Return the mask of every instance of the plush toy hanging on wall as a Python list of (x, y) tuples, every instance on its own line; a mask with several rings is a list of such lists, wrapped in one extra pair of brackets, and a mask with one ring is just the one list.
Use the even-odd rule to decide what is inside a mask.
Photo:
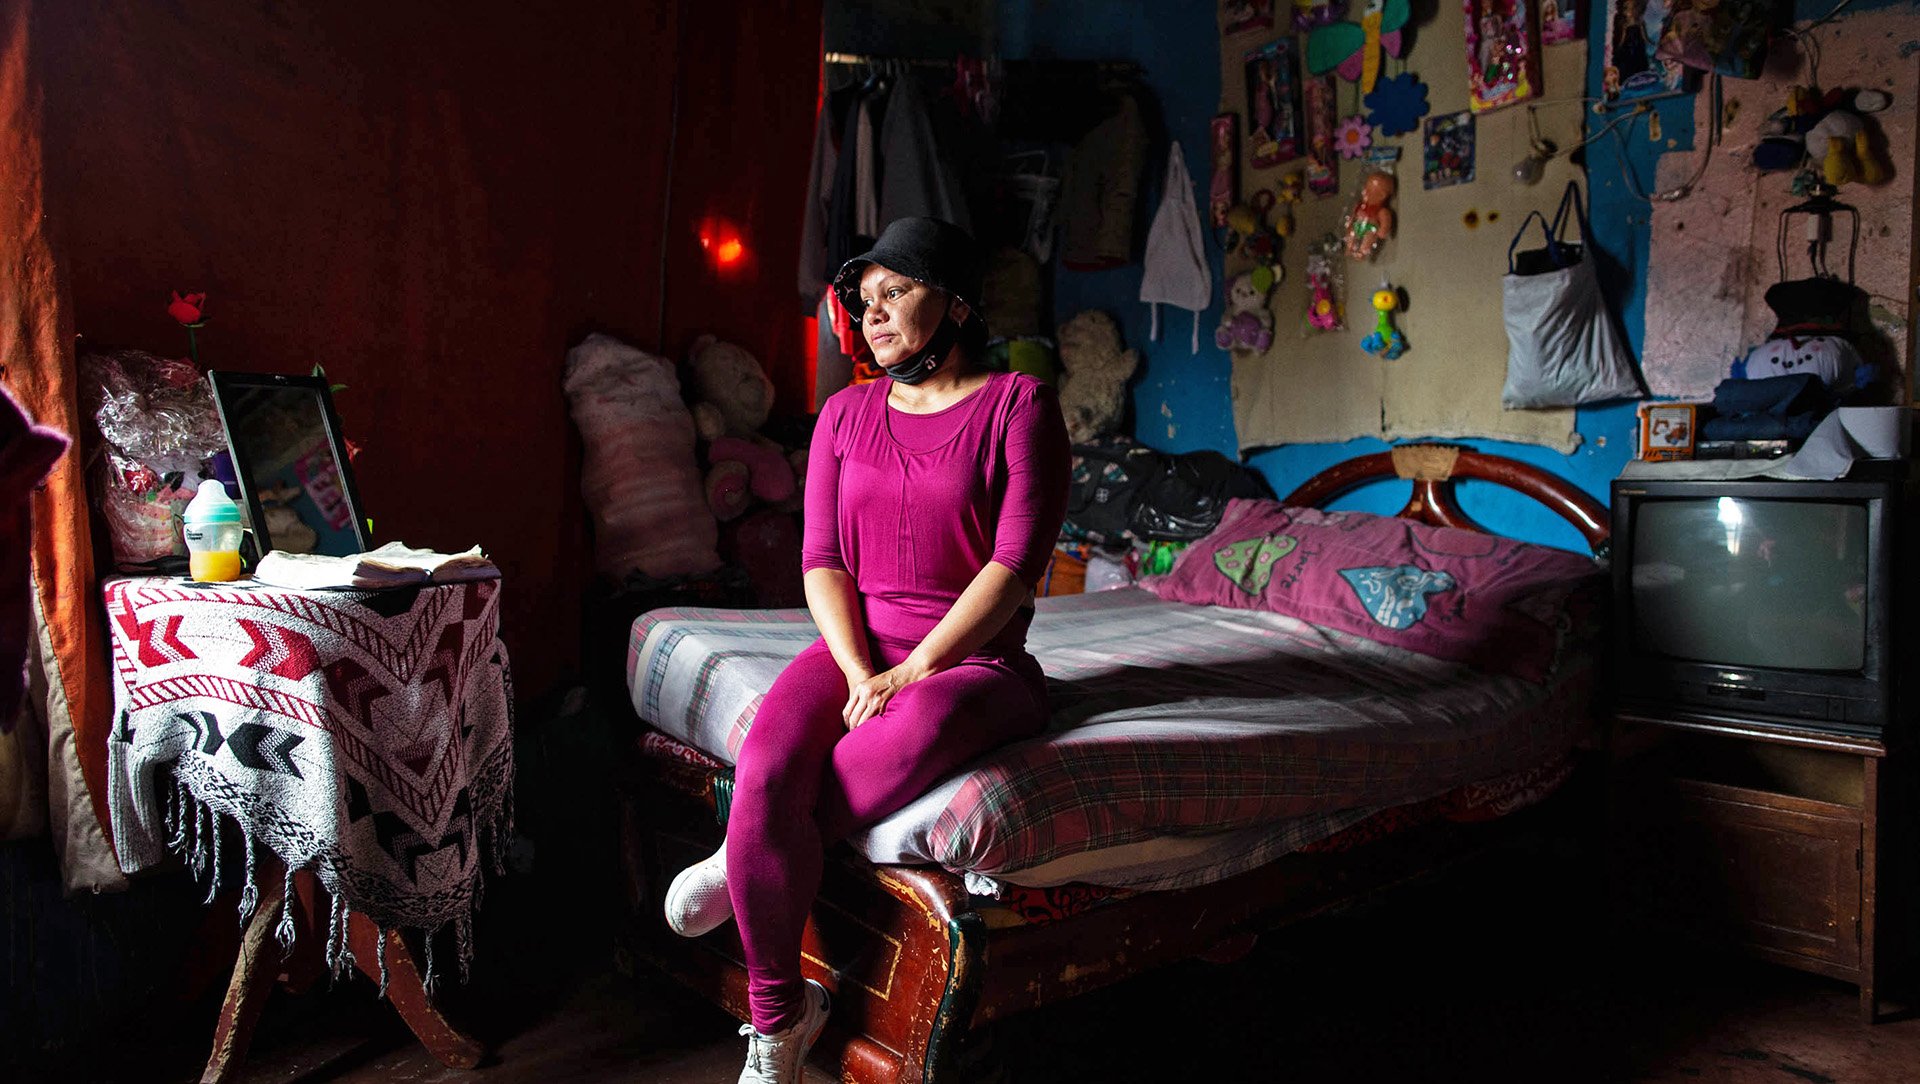
[(1273, 344), (1273, 317), (1266, 301), (1276, 279), (1269, 268), (1261, 267), (1234, 276), (1229, 285), (1225, 310), (1215, 336), (1216, 347), (1226, 350), (1264, 351)]
[(1346, 247), (1349, 257), (1355, 260), (1369, 260), (1375, 255), (1384, 241), (1392, 236), (1394, 224), (1394, 212), (1388, 205), (1396, 190), (1396, 181), (1392, 174), (1381, 170), (1369, 172), (1363, 181), (1355, 205), (1346, 218)]
[(1790, 89), (1787, 106), (1768, 119), (1767, 131), (1753, 152), (1754, 166), (1763, 171), (1802, 170), (1793, 183), (1796, 193), (1806, 193), (1816, 181), (1836, 188), (1849, 183), (1882, 184), (1890, 178), (1893, 172), (1867, 117), (1891, 104), (1884, 91), (1840, 89), (1821, 94), (1814, 89), (1796, 86)]
[(1428, 88), (1411, 73), (1403, 72), (1380, 82), (1374, 90), (1364, 95), (1363, 101), (1370, 111), (1368, 119), (1376, 131), (1385, 136), (1398, 136), (1415, 130), (1423, 117), (1429, 113)]
[(1306, 54), (1308, 71), (1315, 76), (1335, 71), (1345, 80), (1358, 83), (1363, 94), (1373, 90), (1379, 75), (1382, 53), (1397, 58), (1402, 57), (1405, 43), (1402, 31), (1410, 17), (1410, 0), (1367, 0), (1359, 22), (1339, 22), (1317, 28), (1309, 35)]
[(1398, 292), (1388, 282), (1383, 281), (1380, 288), (1371, 296), (1371, 306), (1376, 312), (1376, 327), (1362, 342), (1362, 349), (1388, 360), (1396, 360), (1407, 352), (1408, 348), (1405, 338), (1392, 322), (1392, 314), (1399, 306)]

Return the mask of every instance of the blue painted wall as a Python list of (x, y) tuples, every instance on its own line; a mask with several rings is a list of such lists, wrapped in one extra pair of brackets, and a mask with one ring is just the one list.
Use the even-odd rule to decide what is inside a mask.
[[(1139, 61), (1160, 100), (1169, 137), (1180, 142), (1191, 175), (1203, 186), (1211, 168), (1206, 159), (1207, 127), (1219, 100), (1219, 45), (1212, 4), (1175, 0), (1002, 0), (997, 28), (1000, 52), (1006, 57), (1129, 58)], [(1216, 306), (1200, 316), (1204, 342), (1199, 356), (1190, 353), (1188, 315), (1182, 310), (1163, 310), (1163, 339), (1148, 342), (1148, 310), (1137, 301), (1141, 272), (1139, 265), (1094, 275), (1062, 271), (1056, 279), (1056, 310), (1061, 319), (1085, 308), (1104, 308), (1120, 319), (1128, 344), (1141, 350), (1146, 361), (1133, 389), (1137, 437), (1173, 453), (1201, 449), (1237, 453), (1229, 395), (1230, 360), (1205, 339), (1217, 321), (1222, 255), (1215, 245), (1211, 252), (1216, 284)], [(1649, 141), (1645, 119), (1623, 126), (1626, 159), (1610, 136), (1586, 148), (1592, 223), (1608, 290), (1637, 356), (1644, 338), (1643, 314), (1650, 219), (1648, 204), (1633, 197), (1621, 169), (1632, 169), (1643, 192), (1652, 189), (1656, 152), (1691, 153), (1693, 146), (1692, 97), (1657, 102), (1663, 141)], [(1537, 446), (1495, 441), (1469, 441), (1474, 448), (1523, 460), (1568, 479), (1605, 503), (1610, 481), (1633, 455), (1635, 404), (1624, 403), (1579, 410), (1576, 427), (1583, 443), (1570, 456)], [(1532, 541), (1584, 550), (1584, 542), (1571, 527), (1536, 503), (1498, 487), (1468, 482), (1459, 491), (1465, 510), (1491, 529)], [(1326, 466), (1388, 446), (1371, 438), (1332, 444), (1291, 445), (1259, 452), (1250, 459), (1282, 495)], [(1390, 513), (1405, 499), (1405, 483), (1385, 482), (1355, 490), (1338, 506)], [(1796, 0), (1797, 20), (1825, 15), (1835, 0)], [(1590, 49), (1586, 94), (1598, 94), (1601, 50)], [(1164, 147), (1152, 160), (1150, 194), (1156, 200), (1166, 158)], [(1882, 7), (1911, 0), (1855, 0), (1848, 10)], [(1594, 0), (1591, 25), (1604, 25), (1604, 4)], [(1500, 269), (1487, 270), (1487, 289), (1496, 289)]]

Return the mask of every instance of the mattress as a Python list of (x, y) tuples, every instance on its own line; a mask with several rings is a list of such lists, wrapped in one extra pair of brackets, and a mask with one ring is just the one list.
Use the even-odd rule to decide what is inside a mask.
[[(1007, 885), (1044, 886), (1077, 883), (1143, 889), (1174, 888), (1221, 879), (1334, 835), (1385, 809), (1431, 799), (1469, 785), (1499, 788), (1502, 779), (1531, 779), (1563, 761), (1588, 720), (1593, 675), (1591, 651), (1570, 650), (1544, 684), (1490, 674), (1271, 613), (1172, 603), (1132, 588), (1041, 600), (1027, 643), (1047, 675), (1054, 716), (1048, 732), (974, 760), (850, 842), (876, 863), (937, 864), (965, 875), (973, 892), (998, 896)], [(632, 628), (626, 674), (634, 708), (645, 723), (724, 764), (731, 764), (762, 697), (784, 666), (818, 635), (805, 610), (663, 609), (644, 614)]]

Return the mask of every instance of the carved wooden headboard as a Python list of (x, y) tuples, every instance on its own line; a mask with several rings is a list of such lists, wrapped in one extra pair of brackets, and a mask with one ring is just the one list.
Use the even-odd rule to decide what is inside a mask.
[(1605, 507), (1577, 487), (1540, 469), (1512, 459), (1442, 444), (1410, 444), (1336, 464), (1307, 480), (1286, 498), (1285, 504), (1317, 508), (1342, 493), (1377, 479), (1396, 477), (1412, 481), (1412, 494), (1398, 515), (1432, 524), (1490, 533), (1463, 512), (1452, 491), (1457, 478), (1471, 478), (1493, 482), (1532, 497), (1572, 524), (1583, 536), (1596, 556), (1605, 556), (1609, 549), (1610, 525)]

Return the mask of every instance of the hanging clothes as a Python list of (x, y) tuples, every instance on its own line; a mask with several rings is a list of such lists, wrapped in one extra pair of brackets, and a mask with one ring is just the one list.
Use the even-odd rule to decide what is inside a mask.
[(1212, 283), (1192, 182), (1178, 141), (1171, 144), (1161, 200), (1148, 233), (1140, 300), (1149, 304), (1151, 312), (1151, 338), (1158, 339), (1160, 332), (1159, 306), (1162, 302), (1193, 311), (1192, 353), (1198, 354), (1200, 313), (1211, 303)]
[(878, 220), (881, 226), (903, 217), (931, 217), (947, 221), (973, 234), (973, 222), (964, 189), (936, 135), (928, 96), (915, 79), (905, 77), (896, 83), (885, 104), (885, 115), (880, 127), (880, 177), (881, 191)]
[(1100, 270), (1122, 266), (1132, 260), (1133, 225), (1140, 178), (1149, 139), (1137, 100), (1131, 93), (1122, 95), (1116, 112), (1083, 137), (1071, 152), (1062, 186), (1059, 214), (1063, 233), (1061, 261), (1073, 270)]
[[(827, 221), (827, 258), (823, 275), (828, 281), (848, 259), (871, 248), (879, 230), (866, 233), (860, 227), (880, 222), (877, 204), (879, 188), (885, 181), (882, 163), (876, 159), (873, 132), (882, 128), (888, 103), (887, 80), (875, 80), (859, 89), (841, 122), (839, 151)], [(861, 128), (867, 129), (867, 137), (862, 139)]]
[(802, 237), (797, 273), (797, 282), (804, 312), (812, 314), (837, 265), (830, 267), (829, 220), (839, 156), (839, 138), (848, 110), (859, 100), (860, 90), (856, 85), (828, 91), (816, 120), (816, 129), (808, 175), (808, 186), (802, 220)]

